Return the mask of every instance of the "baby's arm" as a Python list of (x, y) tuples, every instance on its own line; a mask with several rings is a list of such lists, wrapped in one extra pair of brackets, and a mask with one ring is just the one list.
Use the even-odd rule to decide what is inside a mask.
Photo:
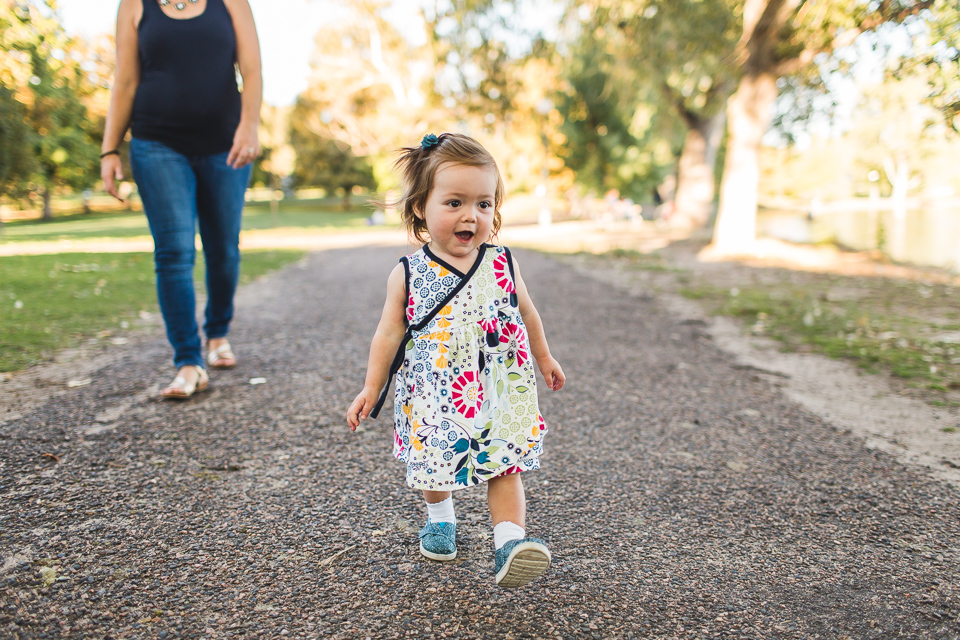
[(530, 297), (520, 273), (518, 265), (514, 259), (514, 272), (520, 313), (527, 330), (532, 353), (548, 386), (555, 391), (559, 390), (564, 386), (565, 376), (559, 364), (551, 355), (540, 316)]
[(347, 425), (354, 431), (362, 420), (366, 419), (375, 406), (382, 388), (386, 383), (394, 356), (406, 331), (405, 318), (406, 297), (405, 286), (405, 271), (401, 263), (389, 275), (387, 286), (387, 295), (381, 318), (371, 344), (367, 372), (363, 389), (350, 406), (347, 413)]

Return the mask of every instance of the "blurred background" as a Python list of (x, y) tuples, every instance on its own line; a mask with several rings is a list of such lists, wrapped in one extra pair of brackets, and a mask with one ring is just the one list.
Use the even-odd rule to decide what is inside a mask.
[[(245, 228), (363, 227), (396, 224), (392, 211), (374, 211), (367, 199), (388, 196), (397, 185), (391, 166), (398, 148), (417, 144), (426, 132), (460, 131), (478, 138), (498, 159), (510, 196), (504, 211), (506, 225), (561, 223), (566, 220), (616, 221), (710, 237), (720, 254), (742, 252), (757, 236), (875, 251), (895, 261), (960, 269), (960, 10), (955, 0), (515, 0), (250, 0), (261, 40), (265, 91), (261, 135), (263, 154), (256, 166)], [(131, 181), (125, 205), (101, 192), (98, 156), (113, 74), (116, 0), (0, 0), (0, 243), (73, 237), (148, 236)]]

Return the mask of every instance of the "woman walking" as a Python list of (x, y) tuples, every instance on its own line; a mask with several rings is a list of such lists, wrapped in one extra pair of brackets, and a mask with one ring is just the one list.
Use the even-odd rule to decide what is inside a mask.
[[(213, 368), (230, 368), (238, 363), (227, 339), (240, 267), (239, 235), (244, 198), (254, 160), (259, 153), (258, 133), (262, 88), (259, 43), (248, 0), (120, 0), (116, 38), (116, 75), (106, 122), (101, 159), (101, 174), (105, 189), (118, 200), (117, 181), (124, 179), (118, 149), (131, 128), (130, 163), (155, 244), (154, 256), (159, 303), (173, 351), (177, 377), (161, 392), (163, 398), (184, 399), (206, 388), (208, 381), (197, 323), (193, 274), (196, 230), (198, 225), (206, 264), (207, 302), (203, 330), (207, 340), (207, 365)], [(237, 68), (242, 79), (242, 93), (237, 84)]]

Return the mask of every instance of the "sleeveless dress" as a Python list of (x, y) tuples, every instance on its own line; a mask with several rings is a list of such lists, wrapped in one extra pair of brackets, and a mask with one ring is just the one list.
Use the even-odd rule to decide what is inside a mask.
[(468, 487), (504, 474), (538, 469), (545, 424), (539, 411), (534, 365), (524, 324), (519, 313), (511, 254), (506, 247), (484, 244), (472, 268), (465, 274), (436, 257), (426, 246), (401, 260), (406, 270), (408, 302), (406, 313), (408, 331), (395, 360), (395, 457), (407, 463), (407, 484), (415, 489), (445, 491)]

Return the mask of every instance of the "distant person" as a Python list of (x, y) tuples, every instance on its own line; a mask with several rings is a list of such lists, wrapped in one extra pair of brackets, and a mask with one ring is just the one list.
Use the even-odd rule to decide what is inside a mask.
[[(123, 179), (119, 149), (129, 126), (133, 130), (129, 153), (133, 173), (153, 237), (158, 297), (178, 374), (162, 392), (162, 398), (185, 399), (206, 388), (208, 380), (196, 318), (196, 302), (193, 277), (196, 231), (198, 224), (206, 263), (207, 302), (203, 329), (207, 340), (206, 364), (213, 368), (231, 368), (238, 362), (227, 339), (240, 267), (239, 236), (244, 198), (254, 162), (260, 151), (258, 134), (262, 87), (259, 42), (248, 0), (121, 0), (118, 12), (116, 43), (116, 75), (104, 133), (101, 174), (106, 191), (120, 200), (116, 182)], [(243, 81), (242, 95), (237, 85), (236, 67)]]
[(545, 573), (552, 558), (543, 540), (525, 537), (525, 495), (519, 473), (538, 469), (545, 424), (539, 411), (532, 355), (550, 388), (560, 390), (566, 378), (550, 352), (541, 321), (509, 249), (487, 243), (500, 230), (503, 184), (494, 159), (477, 141), (459, 134), (427, 135), (417, 147), (405, 148), (396, 165), (402, 172), (401, 219), (423, 248), (403, 258), (388, 277), (386, 302), (371, 346), (364, 388), (347, 410), (347, 423), (354, 430), (368, 416), (376, 417), (387, 396), (390, 379), (396, 372), (394, 419), (395, 424), (394, 455), (407, 464), (407, 485), (423, 491), (429, 519), (419, 535), (421, 555), (437, 561), (456, 559), (456, 521), (451, 491), (486, 482), (494, 536), (496, 584), (518, 588)]

